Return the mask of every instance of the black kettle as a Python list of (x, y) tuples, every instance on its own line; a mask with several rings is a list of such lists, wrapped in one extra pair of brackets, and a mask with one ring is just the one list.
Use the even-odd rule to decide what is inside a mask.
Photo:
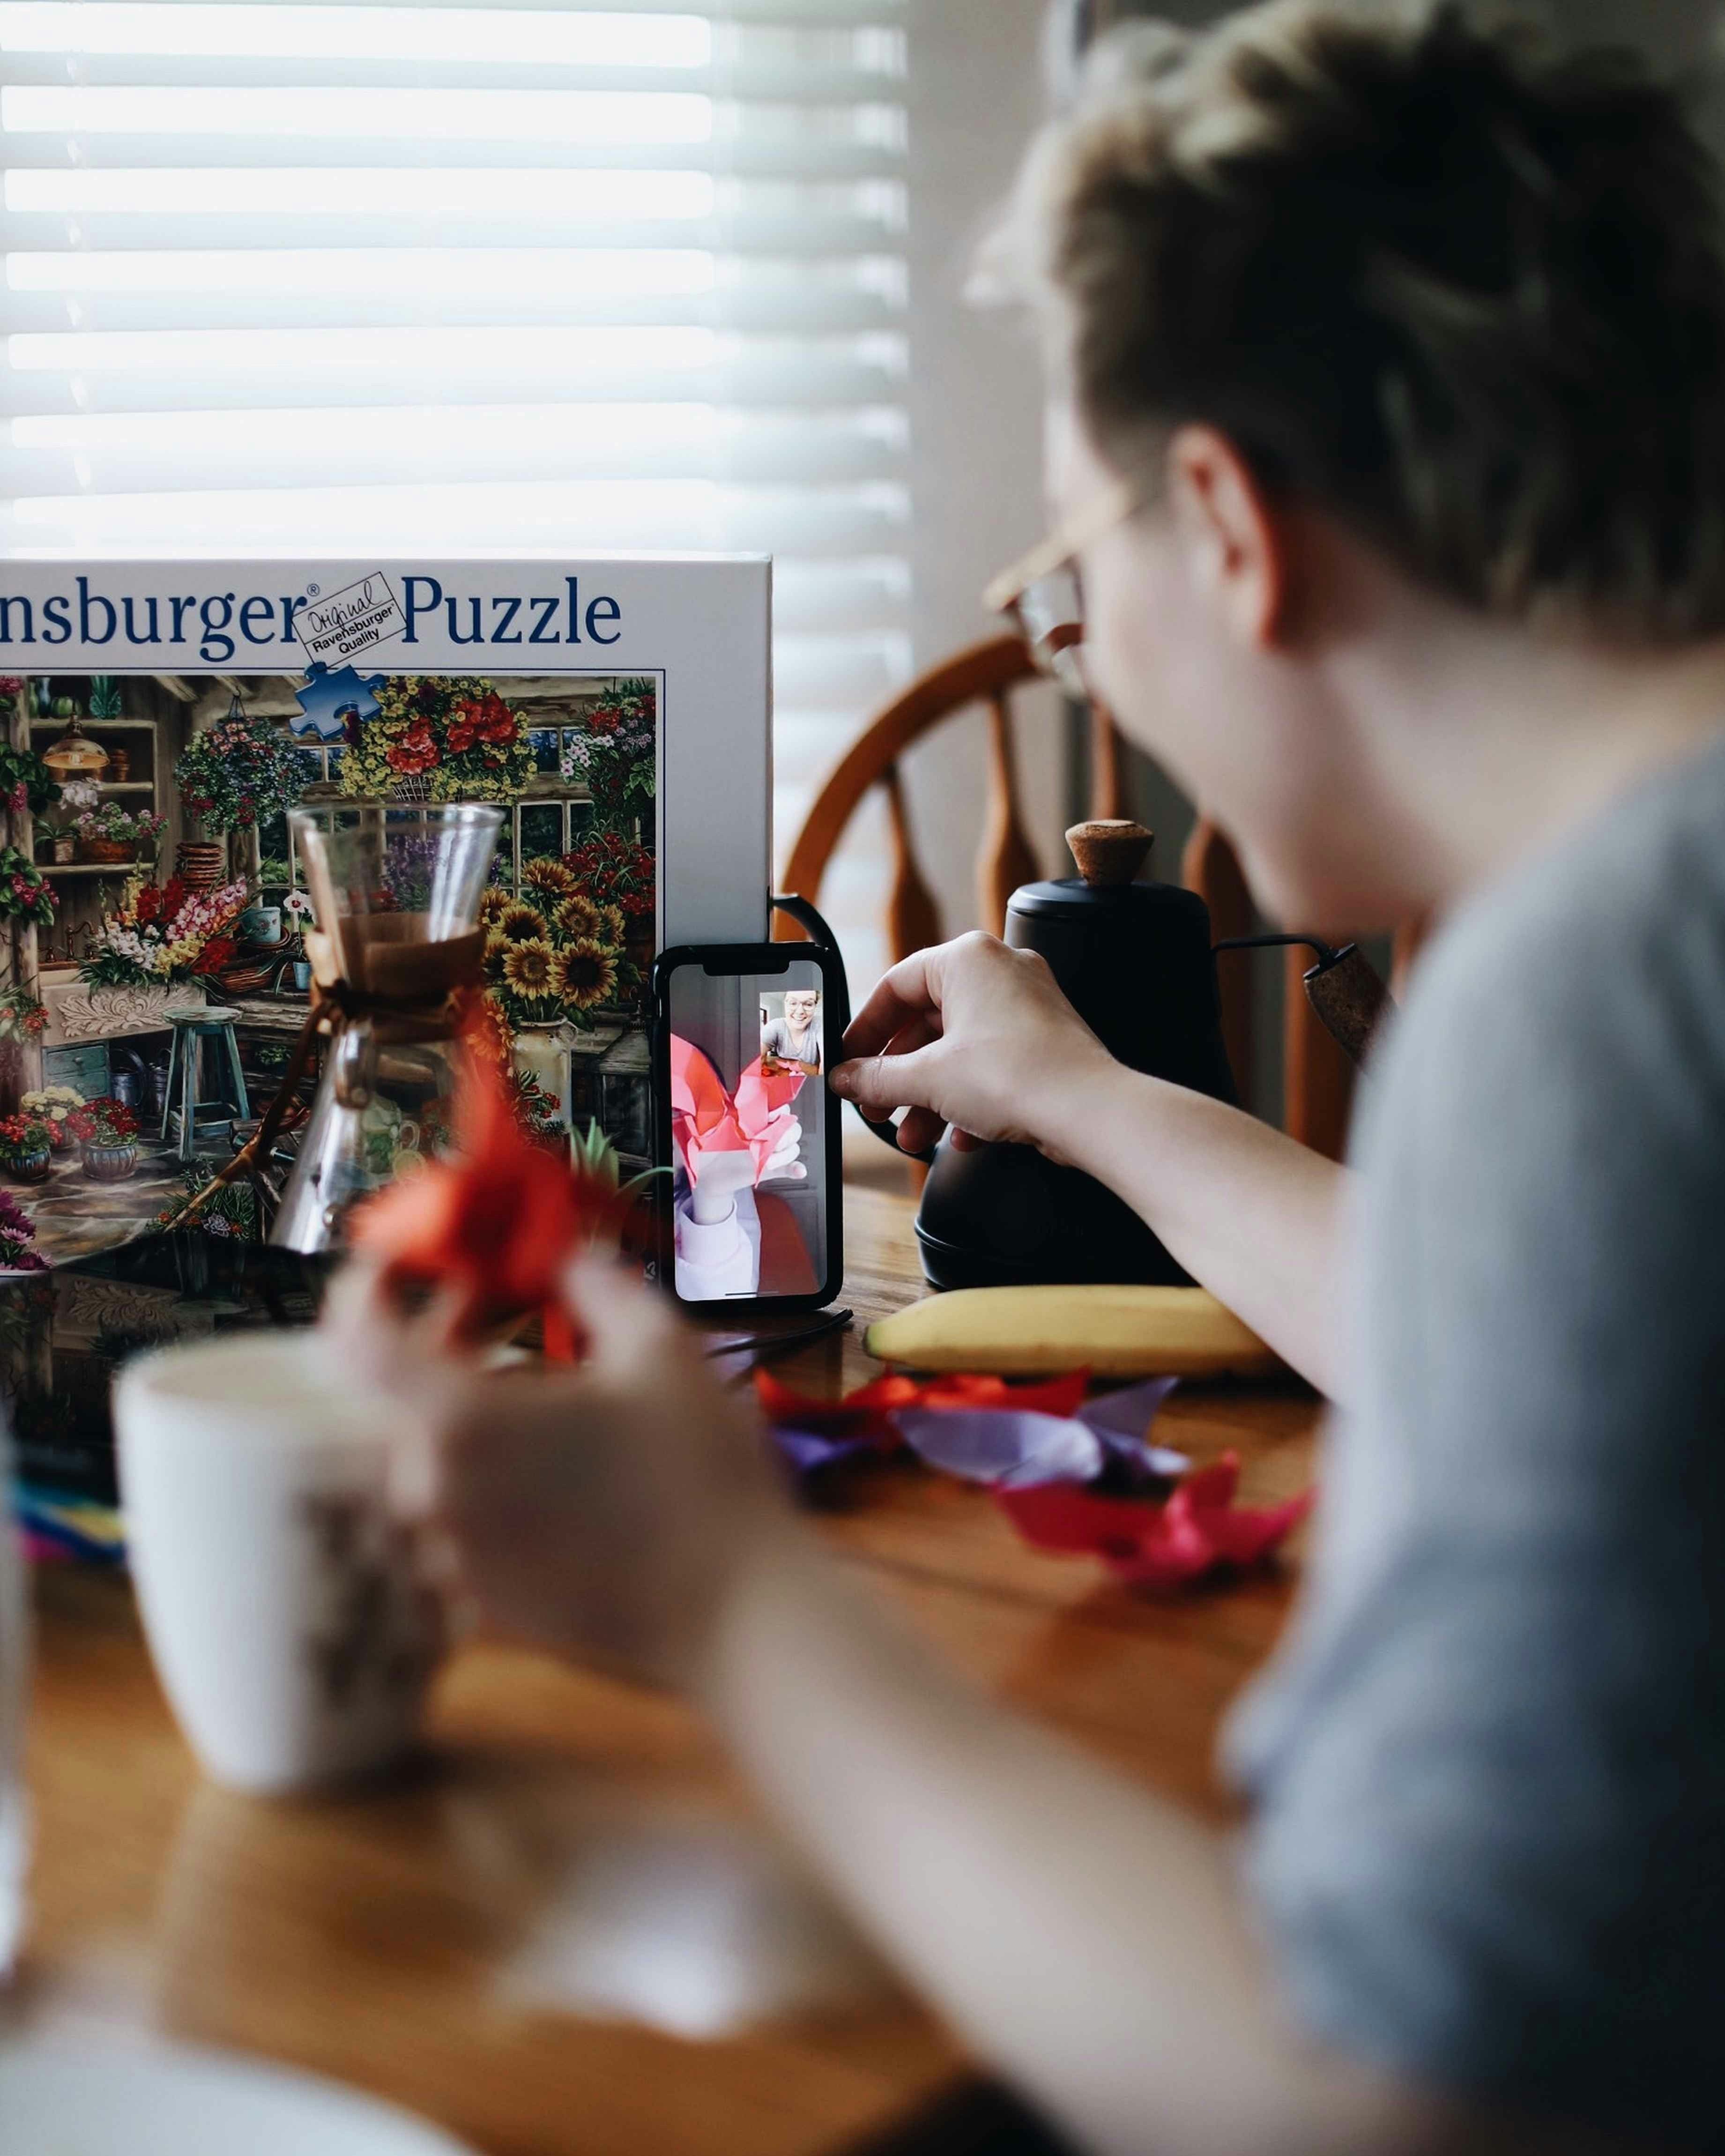
[[(1353, 944), (1335, 950), (1312, 936), (1264, 935), (1213, 944), (1209, 911), (1199, 896), (1174, 884), (1137, 880), (1153, 844), (1153, 834), (1137, 823), (1107, 819), (1075, 825), (1066, 834), (1080, 875), (1022, 886), (1009, 900), (1004, 939), (1010, 947), (1040, 952), (1069, 1002), (1119, 1062), (1232, 1105), (1238, 1096), (1223, 1037), (1215, 953), (1264, 945), (1307, 945), (1318, 959), (1304, 978), (1308, 997), (1324, 1025), (1357, 1062), (1389, 998), (1376, 973)], [(936, 1288), (1086, 1282), (1189, 1283), (1187, 1275), (1142, 1219), (1125, 1203), (1083, 1172), (1055, 1164), (1031, 1147), (998, 1142), (959, 1148), (947, 1137), (925, 1156), (929, 1168), (916, 1223), (926, 1276)], [(831, 932), (806, 901), (787, 897), (775, 901), (830, 948)], [(865, 1118), (876, 1135), (897, 1149), (896, 1126)]]
[[(1152, 847), (1152, 833), (1135, 823), (1078, 825), (1067, 836), (1081, 874), (1020, 886), (1008, 903), (1005, 942), (1042, 955), (1067, 999), (1118, 1061), (1231, 1104), (1238, 1097), (1222, 1036), (1220, 1006), (1208, 908), (1197, 895), (1172, 884), (1136, 880)], [(1110, 1190), (1078, 1170), (1055, 1165), (1030, 1146), (998, 1143), (959, 1149), (947, 1137), (934, 1152), (916, 1224), (926, 1274), (936, 1287), (1083, 1281), (1185, 1282), (1188, 1277), (1142, 1219)]]
[[(1353, 945), (1337, 952), (1312, 937), (1264, 936), (1214, 945), (1209, 909), (1196, 894), (1169, 883), (1137, 880), (1154, 839), (1140, 824), (1109, 820), (1076, 825), (1066, 834), (1080, 875), (1022, 886), (1009, 901), (1004, 941), (1041, 954), (1068, 1000), (1119, 1062), (1232, 1105), (1238, 1101), (1223, 1034), (1215, 952), (1271, 943), (1309, 944), (1319, 961), (1305, 977), (1307, 993), (1322, 1022), (1357, 1061), (1388, 1000), (1381, 982)], [(926, 1276), (937, 1288), (1094, 1281), (1186, 1285), (1189, 1278), (1136, 1212), (1087, 1174), (1053, 1163), (1030, 1146), (997, 1143), (959, 1148), (947, 1137), (933, 1152), (916, 1224)]]

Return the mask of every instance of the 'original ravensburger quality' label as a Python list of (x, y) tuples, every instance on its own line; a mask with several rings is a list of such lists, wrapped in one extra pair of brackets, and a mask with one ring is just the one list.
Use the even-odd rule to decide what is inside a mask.
[(310, 661), (338, 665), (403, 634), (406, 622), (393, 589), (382, 573), (375, 573), (348, 584), (334, 594), (324, 595), (314, 585), (293, 617), (294, 630)]

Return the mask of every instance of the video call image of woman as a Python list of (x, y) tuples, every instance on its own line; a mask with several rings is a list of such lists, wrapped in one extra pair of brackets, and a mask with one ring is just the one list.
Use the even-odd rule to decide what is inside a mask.
[(671, 1100), (675, 1160), (675, 1262), (676, 1292), (685, 1301), (706, 1301), (809, 1293), (820, 1285), (825, 1197), (808, 1163), (824, 1159), (819, 1137), (824, 1052), (820, 993), (812, 986), (762, 990), (747, 980), (710, 978), (690, 970), (678, 975), (672, 993)]

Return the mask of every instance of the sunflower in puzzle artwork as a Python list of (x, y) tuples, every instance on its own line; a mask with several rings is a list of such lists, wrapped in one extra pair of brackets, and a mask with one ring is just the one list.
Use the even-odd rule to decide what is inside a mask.
[(618, 906), (600, 903), (585, 891), (573, 870), (560, 860), (547, 858), (526, 864), (519, 898), (497, 888), (486, 892), (481, 905), (485, 978), (490, 993), (512, 1028), (567, 1022), (589, 1030), (598, 1011), (620, 1010), (630, 1003), (640, 984), (640, 971), (624, 952), (625, 921)]

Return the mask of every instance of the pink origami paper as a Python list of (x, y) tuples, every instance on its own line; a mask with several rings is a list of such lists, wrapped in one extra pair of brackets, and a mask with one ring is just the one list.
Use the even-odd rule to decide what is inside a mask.
[(783, 1130), (776, 1122), (807, 1081), (799, 1070), (765, 1075), (758, 1056), (742, 1071), (734, 1094), (727, 1090), (705, 1052), (674, 1034), (670, 1042), (671, 1106), (674, 1137), (692, 1183), (698, 1181), (702, 1157), (718, 1152), (752, 1150), (757, 1178), (765, 1169)]

